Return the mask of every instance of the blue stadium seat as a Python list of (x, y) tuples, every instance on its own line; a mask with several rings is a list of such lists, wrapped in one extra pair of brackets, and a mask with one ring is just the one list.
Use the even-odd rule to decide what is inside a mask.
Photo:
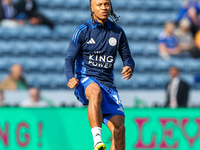
[(150, 77), (149, 75), (143, 74), (137, 74), (135, 73), (132, 78), (133, 78), (132, 83), (132, 87), (135, 88), (144, 88), (145, 89), (149, 87)]
[(123, 77), (121, 73), (122, 72), (114, 72), (114, 83), (117, 88), (122, 88), (126, 89), (130, 88), (128, 89), (132, 88), (133, 79), (131, 79), (128, 81), (122, 78)]
[(67, 8), (72, 9), (76, 8), (80, 8), (82, 6), (79, 4), (82, 4), (82, 0), (67, 0), (67, 3), (65, 4)]
[(0, 55), (12, 55), (13, 53), (14, 48), (13, 50), (14, 47), (12, 45), (13, 42), (9, 42), (1, 41), (0, 44)]
[(148, 28), (148, 32), (149, 30), (148, 35), (147, 37), (149, 41), (155, 41), (156, 42), (159, 34), (162, 32), (163, 28), (161, 28), (155, 27), (157, 28), (154, 27), (152, 28)]
[(39, 72), (40, 71), (40, 67), (43, 62), (39, 59), (37, 58), (28, 57), (30, 58), (26, 57), (28, 58), (24, 59), (25, 63), (24, 61), (23, 67), (26, 72)]
[(51, 87), (53, 79), (51, 74), (47, 74), (43, 75), (45, 74), (41, 74), (35, 73), (37, 74), (27, 74), (25, 75), (27, 82), (29, 86), (36, 87), (40, 89), (51, 89)]
[(2, 39), (10, 40), (11, 39), (18, 39), (20, 33), (21, 27), (17, 27), (11, 28), (3, 27), (2, 29), (1, 27), (0, 34), (2, 34)]
[(24, 26), (24, 27), (20, 29), (20, 32), (19, 37), (22, 39), (32, 39), (36, 37), (37, 31), (35, 27), (33, 26), (28, 25)]
[(18, 56), (27, 55), (29, 54), (29, 48), (27, 43), (24, 43), (20, 41), (21, 42), (15, 42), (11, 43), (12, 47), (12, 52), (13, 54)]
[(53, 32), (54, 39), (57, 39), (62, 38), (60, 39), (65, 38), (63, 39), (69, 38), (67, 39), (71, 38), (72, 34), (75, 29), (75, 26), (56, 26), (55, 30), (54, 28), (54, 34)]
[(34, 73), (35, 74), (29, 74), (31, 73), (26, 74), (25, 72), (25, 78), (27, 83), (29, 87), (34, 87), (39, 88), (39, 84), (37, 78), (38, 75)]
[(174, 66), (178, 67), (180, 70), (184, 70), (186, 65), (185, 61), (182, 60), (184, 59), (177, 58), (173, 58), (171, 61), (171, 65)]
[(114, 66), (115, 70), (117, 70), (121, 72), (123, 67), (123, 63), (120, 57), (121, 56), (118, 56), (115, 62)]
[(158, 25), (162, 25), (167, 21), (173, 21), (175, 19), (176, 15), (175, 13), (168, 12), (162, 13), (164, 12), (160, 13), (154, 13), (154, 21), (153, 19), (152, 24)]
[(44, 9), (39, 9), (39, 12), (49, 19), (55, 23), (57, 23), (58, 22), (61, 15), (61, 13), (59, 13), (64, 11), (62, 11), (58, 10), (60, 11), (54, 10), (52, 12), (52, 9), (48, 9), (42, 8)]
[(1, 72), (5, 72), (9, 70), (8, 65), (8, 59), (4, 58), (1, 58), (0, 65), (0, 70)]
[(162, 71), (166, 72), (170, 66), (171, 64), (171, 62), (170, 61), (166, 61), (160, 58), (156, 58), (158, 59), (155, 59), (155, 63), (153, 69), (154, 71), (158, 72), (162, 72)]
[(166, 74), (151, 74), (150, 81), (150, 87), (155, 88), (166, 88), (164, 87), (168, 84), (166, 83), (170, 80), (169, 79), (167, 72)]
[(124, 25), (137, 24), (138, 18), (139, 20), (138, 16), (138, 14), (137, 16), (134, 12), (134, 14), (122, 12), (120, 12), (116, 14), (120, 16), (119, 21), (119, 23)]
[(199, 73), (200, 64), (198, 59), (188, 58), (190, 59), (186, 59), (183, 61), (181, 62), (186, 66), (182, 69), (186, 72), (189, 73)]
[(133, 58), (135, 59), (136, 67), (135, 69), (139, 72), (141, 72), (152, 71), (154, 67), (155, 62), (153, 58), (146, 58), (140, 57), (142, 58)]
[(46, 42), (40, 41), (41, 42), (35, 41), (30, 41), (32, 42), (27, 42), (27, 44), (26, 44), (28, 48), (28, 52), (30, 56), (35, 56), (33, 57), (38, 56), (44, 56), (42, 55), (47, 56), (48, 56), (48, 51), (47, 53), (48, 49), (45, 43)]
[(0, 73), (0, 82), (9, 74), (6, 73)]
[(53, 80), (52, 81), (51, 88), (56, 89), (54, 88), (59, 89), (67, 88), (67, 84), (68, 82), (66, 76), (63, 74), (57, 74), (59, 75), (54, 75), (52, 76)]
[(39, 70), (46, 73), (47, 72), (55, 72), (56, 71), (56, 67), (57, 63), (56, 63), (55, 59), (49, 58), (40, 58), (41, 60), (40, 59), (41, 63), (39, 68), (41, 69)]
[(49, 3), (48, 1), (48, 6), (52, 8), (61, 7), (65, 6), (67, 2), (66, 0), (54, 0)]
[(195, 83), (194, 75), (190, 74), (181, 74), (181, 77), (188, 83), (190, 87), (195, 87), (196, 86)]
[(62, 13), (61, 11), (58, 19), (58, 22), (61, 24), (66, 24), (67, 22), (67, 24), (75, 22), (74, 21), (74, 19), (76, 15), (75, 16), (75, 11), (74, 13), (67, 11), (62, 11)]
[(173, 10), (174, 6), (173, 8), (174, 4), (173, 1), (165, 0), (161, 0), (163, 1), (158, 1), (158, 5), (160, 6), (157, 8), (163, 11), (164, 10)]
[(137, 19), (138, 17), (137, 24), (144, 25), (152, 24), (153, 21), (155, 16), (150, 13), (142, 12), (144, 13), (137, 13), (138, 16)]
[(154, 10), (158, 9), (158, 5), (159, 7), (158, 2), (157, 0), (146, 0), (148, 1), (144, 1), (143, 6), (144, 9), (149, 10), (149, 9)]
[(37, 80), (40, 88), (43, 89), (50, 89), (52, 84), (53, 78), (51, 74), (44, 74), (46, 75), (40, 74), (42, 75), (37, 76)]
[(129, 1), (129, 2), (127, 6), (128, 9), (131, 10), (139, 10), (143, 9), (144, 1), (142, 0), (133, 0)]
[(49, 3), (49, 0), (35, 0), (37, 4), (38, 5), (43, 7), (47, 7)]
[(56, 65), (56, 69), (55, 67), (56, 72), (63, 73), (64, 74), (65, 58), (65, 56), (64, 56), (60, 58), (56, 58), (52, 61), (55, 61)]
[(73, 20), (75, 21), (73, 22), (77, 24), (84, 23), (86, 21), (91, 19), (90, 15), (90, 11), (82, 11), (78, 10), (80, 11), (75, 11), (74, 14), (75, 16)]
[(138, 55), (143, 55), (145, 48), (146, 47), (144, 43), (139, 43), (133, 42), (135, 43), (131, 42), (130, 41), (129, 45), (131, 52), (133, 56)]
[(48, 26), (42, 25), (38, 26), (37, 25), (34, 29), (36, 33), (35, 32), (35, 36), (38, 40), (45, 39), (51, 39), (52, 37), (52, 31), (51, 30)]
[(144, 44), (143, 56), (158, 56), (158, 45), (155, 43), (144, 43), (143, 46)]
[(119, 1), (114, 1), (112, 4), (114, 9), (118, 9), (116, 10), (122, 9), (122, 10), (126, 9), (128, 5), (127, 5), (129, 1), (127, 0), (121, 0)]

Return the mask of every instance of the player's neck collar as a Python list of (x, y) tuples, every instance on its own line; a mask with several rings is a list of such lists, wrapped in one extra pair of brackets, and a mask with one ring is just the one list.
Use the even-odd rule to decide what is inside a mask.
[[(99, 26), (104, 27), (111, 28), (111, 22), (108, 18), (108, 21), (104, 23), (100, 23), (96, 20), (92, 21), (92, 19), (90, 20), (91, 24), (91, 26), (92, 24), (94, 28), (95, 27)], [(95, 22), (95, 23), (94, 24), (94, 22)]]

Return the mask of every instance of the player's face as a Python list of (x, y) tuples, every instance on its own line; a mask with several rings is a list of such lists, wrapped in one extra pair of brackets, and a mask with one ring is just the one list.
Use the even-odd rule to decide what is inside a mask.
[(92, 0), (91, 3), (91, 9), (93, 13), (94, 11), (93, 16), (94, 14), (94, 19), (101, 23), (105, 23), (108, 19), (108, 18), (110, 15), (111, 8), (110, 4), (110, 0)]

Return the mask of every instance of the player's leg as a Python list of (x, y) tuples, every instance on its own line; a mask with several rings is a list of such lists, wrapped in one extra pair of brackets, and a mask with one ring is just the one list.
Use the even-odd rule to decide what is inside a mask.
[(85, 91), (86, 98), (89, 100), (88, 109), (88, 117), (91, 128), (97, 127), (101, 127), (102, 125), (102, 118), (101, 105), (102, 99), (101, 90), (98, 84), (96, 83), (92, 83), (88, 85)]
[(124, 116), (119, 115), (115, 115), (117, 116), (114, 116), (109, 120), (107, 125), (110, 130), (112, 134), (112, 144), (110, 150), (125, 150), (125, 131), (124, 120)]
[(91, 129), (93, 136), (94, 143), (95, 149), (105, 149), (105, 144), (103, 144), (101, 137), (101, 130), (103, 118), (101, 109), (102, 95), (101, 90), (98, 84), (94, 83), (90, 83), (87, 87), (85, 91), (85, 94), (88, 100), (89, 100), (88, 109), (88, 117), (91, 128)]

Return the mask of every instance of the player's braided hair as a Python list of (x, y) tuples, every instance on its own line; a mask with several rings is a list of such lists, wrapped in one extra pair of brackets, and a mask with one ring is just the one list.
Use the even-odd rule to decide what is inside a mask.
[[(112, 22), (117, 22), (118, 21), (120, 16), (118, 16), (114, 13), (112, 5), (111, 0), (110, 0), (111, 12), (109, 17), (114, 21)], [(94, 13), (91, 8), (91, 1), (93, 0), (90, 0), (90, 8), (92, 21), (96, 20), (94, 18), (94, 14), (93, 16)]]

